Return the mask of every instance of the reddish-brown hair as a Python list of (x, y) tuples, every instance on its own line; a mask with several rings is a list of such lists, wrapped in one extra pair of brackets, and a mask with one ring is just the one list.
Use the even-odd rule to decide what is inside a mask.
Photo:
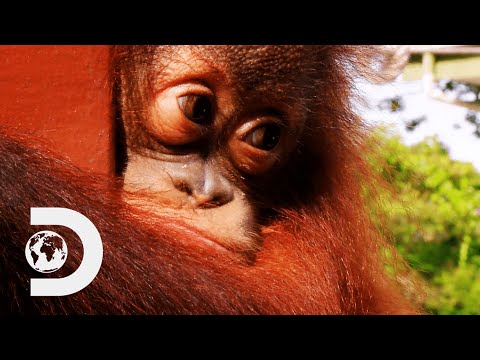
[[(12, 312), (53, 314), (127, 314), (199, 313), (268, 314), (372, 314), (417, 313), (417, 309), (402, 297), (395, 281), (385, 274), (381, 252), (392, 248), (370, 223), (361, 194), (362, 186), (368, 186), (369, 171), (364, 161), (362, 139), (365, 135), (364, 128), (352, 111), (350, 102), (351, 74), (361, 63), (362, 52), (356, 47), (323, 47), (322, 60), (325, 74), (316, 110), (319, 122), (310, 125), (308, 135), (304, 140), (301, 164), (302, 177), (296, 183), (298, 196), (286, 206), (276, 208), (276, 214), (262, 229), (263, 246), (253, 263), (246, 263), (234, 255), (221, 253), (197, 240), (207, 236), (185, 224), (133, 209), (123, 202), (115, 180), (95, 177), (81, 172), (70, 164), (48, 153), (31, 148), (32, 139), (15, 134), (5, 128), (0, 135), (0, 312)], [(84, 214), (97, 226), (104, 242), (104, 261), (97, 278), (83, 291), (69, 296), (50, 298), (33, 298), (29, 296), (29, 278), (37, 276), (24, 259), (24, 246), (29, 237), (39, 229), (29, 225), (29, 210), (31, 206), (51, 206), (71, 208)], [(65, 276), (78, 266), (82, 252), (77, 240), (64, 229), (56, 230), (67, 238), (70, 258), (57, 276)]]

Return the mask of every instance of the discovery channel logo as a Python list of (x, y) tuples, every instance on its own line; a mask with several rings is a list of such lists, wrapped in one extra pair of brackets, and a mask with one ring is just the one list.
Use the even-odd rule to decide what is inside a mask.
[[(31, 225), (58, 225), (68, 227), (76, 233), (83, 245), (83, 258), (77, 270), (65, 278), (31, 278), (30, 296), (61, 296), (70, 295), (83, 289), (93, 281), (101, 267), (103, 256), (103, 244), (98, 230), (90, 220), (79, 212), (65, 208), (35, 207), (30, 210)], [(45, 230), (35, 233), (28, 241), (25, 248), (25, 254), (27, 261), (32, 268), (41, 273), (51, 273), (61, 268), (64, 264), (68, 255), (68, 248), (64, 239), (58, 234), (51, 231)]]

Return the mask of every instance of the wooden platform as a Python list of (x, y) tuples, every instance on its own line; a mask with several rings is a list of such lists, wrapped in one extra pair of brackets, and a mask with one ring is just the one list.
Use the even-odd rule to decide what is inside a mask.
[(480, 46), (442, 45), (413, 45), (408, 47), (412, 55), (409, 63), (406, 67), (403, 73), (403, 79), (408, 80), (417, 80), (422, 79), (425, 70), (422, 66), (422, 59), (424, 54), (429, 54), (433, 55), (433, 62), (431, 70), (433, 75), (433, 80), (447, 79), (454, 80), (480, 85)]

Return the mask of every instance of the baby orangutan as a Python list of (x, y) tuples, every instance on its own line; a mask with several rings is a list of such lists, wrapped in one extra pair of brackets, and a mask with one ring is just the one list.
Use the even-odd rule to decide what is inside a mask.
[[(391, 314), (420, 312), (401, 295), (397, 283), (385, 274), (380, 251), (391, 248), (370, 222), (361, 194), (362, 186), (368, 186), (371, 177), (363, 156), (365, 129), (351, 108), (351, 78), (360, 74), (374, 53), (372, 49), (352, 46), (114, 46), (112, 50), (113, 103), (116, 115), (118, 140), (117, 172), (123, 187), (116, 186), (116, 181), (79, 173), (78, 169), (49, 153), (28, 147), (29, 138), (4, 129), (0, 132), (0, 313), (86, 314)], [(29, 297), (29, 278), (35, 275), (24, 258), (25, 241), (34, 233), (35, 227), (29, 225), (30, 206), (66, 207), (81, 212), (95, 224), (101, 234), (104, 246), (103, 264), (95, 280), (81, 292), (61, 297)], [(65, 276), (75, 271), (82, 258), (82, 249), (72, 234), (67, 234), (70, 255), (60, 272), (44, 276)]]

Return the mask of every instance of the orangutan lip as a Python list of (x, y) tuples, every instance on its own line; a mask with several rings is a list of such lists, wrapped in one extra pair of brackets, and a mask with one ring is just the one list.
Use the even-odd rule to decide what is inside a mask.
[(184, 227), (182, 227), (182, 230), (187, 233), (188, 233), (189, 237), (189, 238), (193, 238), (199, 240), (193, 242), (198, 242), (206, 245), (210, 247), (212, 247), (220, 252), (225, 253), (235, 253), (234, 251), (213, 240), (209, 239), (208, 237), (201, 233), (199, 233), (198, 228), (194, 231)]
[(216, 242), (209, 239), (207, 239), (204, 237), (199, 237), (199, 241), (203, 242), (203, 243), (208, 245), (223, 253), (226, 253), (233, 252), (233, 251)]

